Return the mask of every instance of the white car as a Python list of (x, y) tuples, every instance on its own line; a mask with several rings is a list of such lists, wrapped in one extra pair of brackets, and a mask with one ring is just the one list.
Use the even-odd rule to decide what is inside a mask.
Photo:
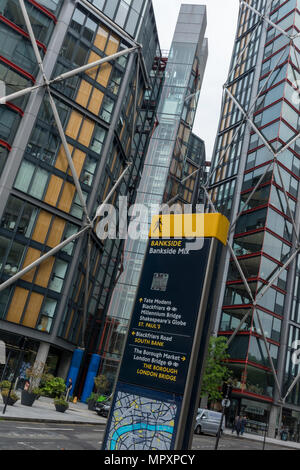
[[(203, 409), (199, 408), (196, 420), (194, 431), (197, 434), (205, 433), (210, 434), (217, 435), (221, 421), (222, 413)], [(224, 428), (224, 417), (221, 430), (221, 434), (223, 432)]]

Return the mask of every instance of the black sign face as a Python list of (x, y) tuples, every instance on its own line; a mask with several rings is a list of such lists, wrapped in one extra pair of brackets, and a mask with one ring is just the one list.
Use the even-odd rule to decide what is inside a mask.
[(211, 239), (205, 239), (202, 249), (196, 250), (190, 250), (191, 243), (185, 240), (157, 240), (151, 239), (149, 243), (130, 326), (119, 376), (120, 381), (171, 393), (183, 394), (187, 375), (202, 292), (202, 288), (205, 276)]

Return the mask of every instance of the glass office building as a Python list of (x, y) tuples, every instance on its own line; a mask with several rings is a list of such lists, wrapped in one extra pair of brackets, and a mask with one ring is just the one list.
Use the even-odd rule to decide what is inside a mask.
[[(229, 242), (233, 249), (224, 252), (220, 265), (218, 284), (219, 295), (215, 305), (217, 315), (215, 331), (229, 339), (230, 366), (234, 380), (234, 395), (228, 417), (230, 423), (236, 414), (247, 414), (249, 431), (263, 433), (265, 422), (269, 425), (269, 434), (273, 436), (283, 427), (288, 431), (288, 438), (299, 441), (300, 417), (299, 385), (285, 398), (286, 393), (299, 371), (299, 366), (292, 361), (293, 341), (299, 338), (299, 308), (298, 287), (299, 261), (296, 255), (299, 232), (299, 206), (298, 202), (300, 173), (299, 134), (299, 99), (295, 99), (295, 85), (299, 79), (299, 0), (279, 1), (254, 0), (241, 3), (236, 37), (228, 81), (225, 85), (221, 116), (209, 180), (209, 193), (215, 208), (230, 219), (232, 228)], [(280, 401), (283, 397), (285, 402), (280, 419)]]
[[(93, 217), (97, 208), (109, 193), (130, 160), (133, 163), (110, 200), (118, 208), (118, 195), (126, 195), (134, 202), (152, 129), (156, 120), (156, 105), (161, 91), (162, 75), (152, 67), (161, 56), (153, 9), (151, 1), (135, 0), (118, 1), (26, 0), (24, 3), (42, 61), (44, 74), (50, 79), (81, 66), (97, 61), (140, 44), (145, 46), (140, 53), (129, 53), (70, 77), (50, 84), (51, 97), (55, 103), (82, 194), (80, 199), (53, 112), (50, 96), (44, 87), (38, 87), (30, 93), (11, 100), (0, 106), (0, 285), (85, 226), (86, 214), (83, 209), (82, 199), (89, 215)], [(119, 269), (124, 240), (99, 240), (93, 230), (90, 236), (90, 258), (88, 263), (87, 234), (70, 243), (0, 292), (0, 339), (6, 343), (9, 356), (5, 375), (10, 378), (20, 347), (20, 338), (27, 337), (24, 362), (40, 361), (46, 362), (50, 372), (66, 377), (74, 349), (79, 346), (85, 346), (85, 365), (97, 346), (105, 309), (109, 301)], [(0, 0), (0, 80), (6, 84), (6, 95), (43, 83), (43, 75), (36, 59), (20, 3), (16, 0)], [(77, 392), (83, 388), (83, 374)], [(88, 290), (88, 302), (85, 306), (85, 294)], [(83, 329), (85, 312), (87, 327)]]

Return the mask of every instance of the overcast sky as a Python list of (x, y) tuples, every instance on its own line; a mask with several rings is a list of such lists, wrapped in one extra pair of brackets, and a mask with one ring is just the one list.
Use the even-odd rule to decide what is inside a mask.
[(238, 16), (239, 0), (153, 0), (153, 4), (154, 8), (160, 41), (161, 48), (169, 50), (181, 4), (199, 4), (207, 6), (207, 11), (208, 23), (206, 33), (208, 39), (209, 49), (209, 55), (194, 127), (194, 132), (200, 137), (205, 140), (207, 160), (211, 160), (213, 148), (218, 126), (222, 95), (222, 88), (226, 80), (228, 74), (235, 35)]

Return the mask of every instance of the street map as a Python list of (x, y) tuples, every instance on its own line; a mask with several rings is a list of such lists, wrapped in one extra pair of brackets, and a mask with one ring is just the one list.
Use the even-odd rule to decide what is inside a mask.
[(177, 407), (176, 403), (170, 403), (132, 394), (118, 390), (113, 414), (111, 419), (108, 436), (107, 446), (107, 450), (170, 450), (173, 436), (175, 419), (177, 411)]

